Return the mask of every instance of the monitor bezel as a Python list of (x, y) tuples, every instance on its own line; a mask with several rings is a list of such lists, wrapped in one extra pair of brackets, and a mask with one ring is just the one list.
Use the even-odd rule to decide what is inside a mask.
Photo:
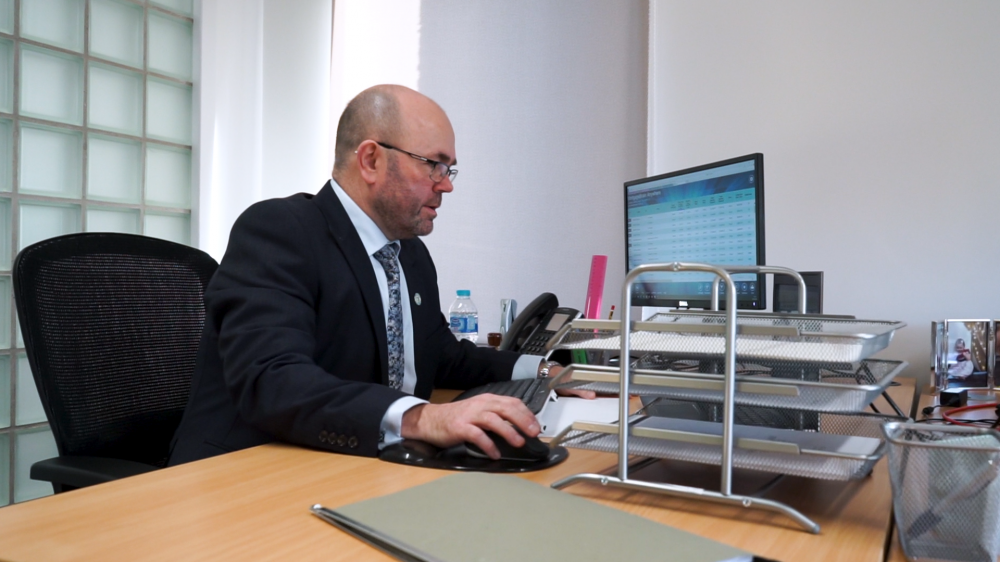
[[(630, 264), (629, 253), (628, 204), (629, 188), (636, 185), (654, 182), (669, 178), (749, 161), (753, 161), (756, 187), (755, 202), (757, 265), (766, 265), (765, 244), (764, 199), (764, 167), (762, 153), (754, 153), (671, 172), (625, 182), (623, 191), (624, 197), (625, 263), (627, 272)], [(710, 299), (638, 298), (632, 293), (632, 306), (643, 306), (669, 308), (708, 309), (712, 306)], [(756, 295), (744, 297), (737, 297), (737, 309), (756, 310), (765, 310), (767, 306), (765, 279), (765, 275), (758, 273)], [(725, 299), (720, 297), (719, 309), (725, 310)]]

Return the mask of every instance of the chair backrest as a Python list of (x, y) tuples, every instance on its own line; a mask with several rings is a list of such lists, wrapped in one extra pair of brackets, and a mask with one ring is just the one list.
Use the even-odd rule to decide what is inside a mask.
[(48, 239), (27, 247), (16, 256), (13, 269), (13, 289), (26, 352), (60, 455), (81, 455), (127, 459), (156, 466), (166, 466), (170, 442), (186, 405), (205, 316), (203, 293), (218, 264), (201, 250), (163, 240), (135, 235), (108, 233), (83, 233)]

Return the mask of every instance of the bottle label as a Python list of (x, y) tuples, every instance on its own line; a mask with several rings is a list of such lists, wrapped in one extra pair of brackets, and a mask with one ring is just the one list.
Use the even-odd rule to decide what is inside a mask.
[(474, 333), (478, 332), (478, 318), (475, 316), (450, 316), (450, 328), (453, 333)]

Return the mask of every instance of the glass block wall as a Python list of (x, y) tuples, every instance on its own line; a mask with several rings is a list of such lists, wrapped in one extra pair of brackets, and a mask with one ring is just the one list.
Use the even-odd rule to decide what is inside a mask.
[(191, 243), (192, 161), (192, 132), (193, 0), (0, 0), (0, 506), (52, 494), (51, 485), (29, 479), (30, 464), (58, 454), (23, 349), (12, 296), (11, 265), (18, 250), (52, 236), (78, 232), (109, 231), (144, 234), (187, 244)]

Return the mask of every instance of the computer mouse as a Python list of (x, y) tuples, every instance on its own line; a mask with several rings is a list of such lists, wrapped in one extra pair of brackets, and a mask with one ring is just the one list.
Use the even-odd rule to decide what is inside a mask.
[[(550, 451), (549, 446), (536, 437), (528, 437), (521, 430), (514, 426), (517, 431), (525, 440), (524, 446), (518, 448), (513, 446), (500, 435), (490, 431), (485, 431), (486, 435), (492, 440), (500, 452), (502, 460), (506, 460), (526, 462), (535, 462), (548, 459)], [(479, 447), (472, 443), (465, 443), (466, 450), (469, 455), (481, 458), (490, 458)]]

